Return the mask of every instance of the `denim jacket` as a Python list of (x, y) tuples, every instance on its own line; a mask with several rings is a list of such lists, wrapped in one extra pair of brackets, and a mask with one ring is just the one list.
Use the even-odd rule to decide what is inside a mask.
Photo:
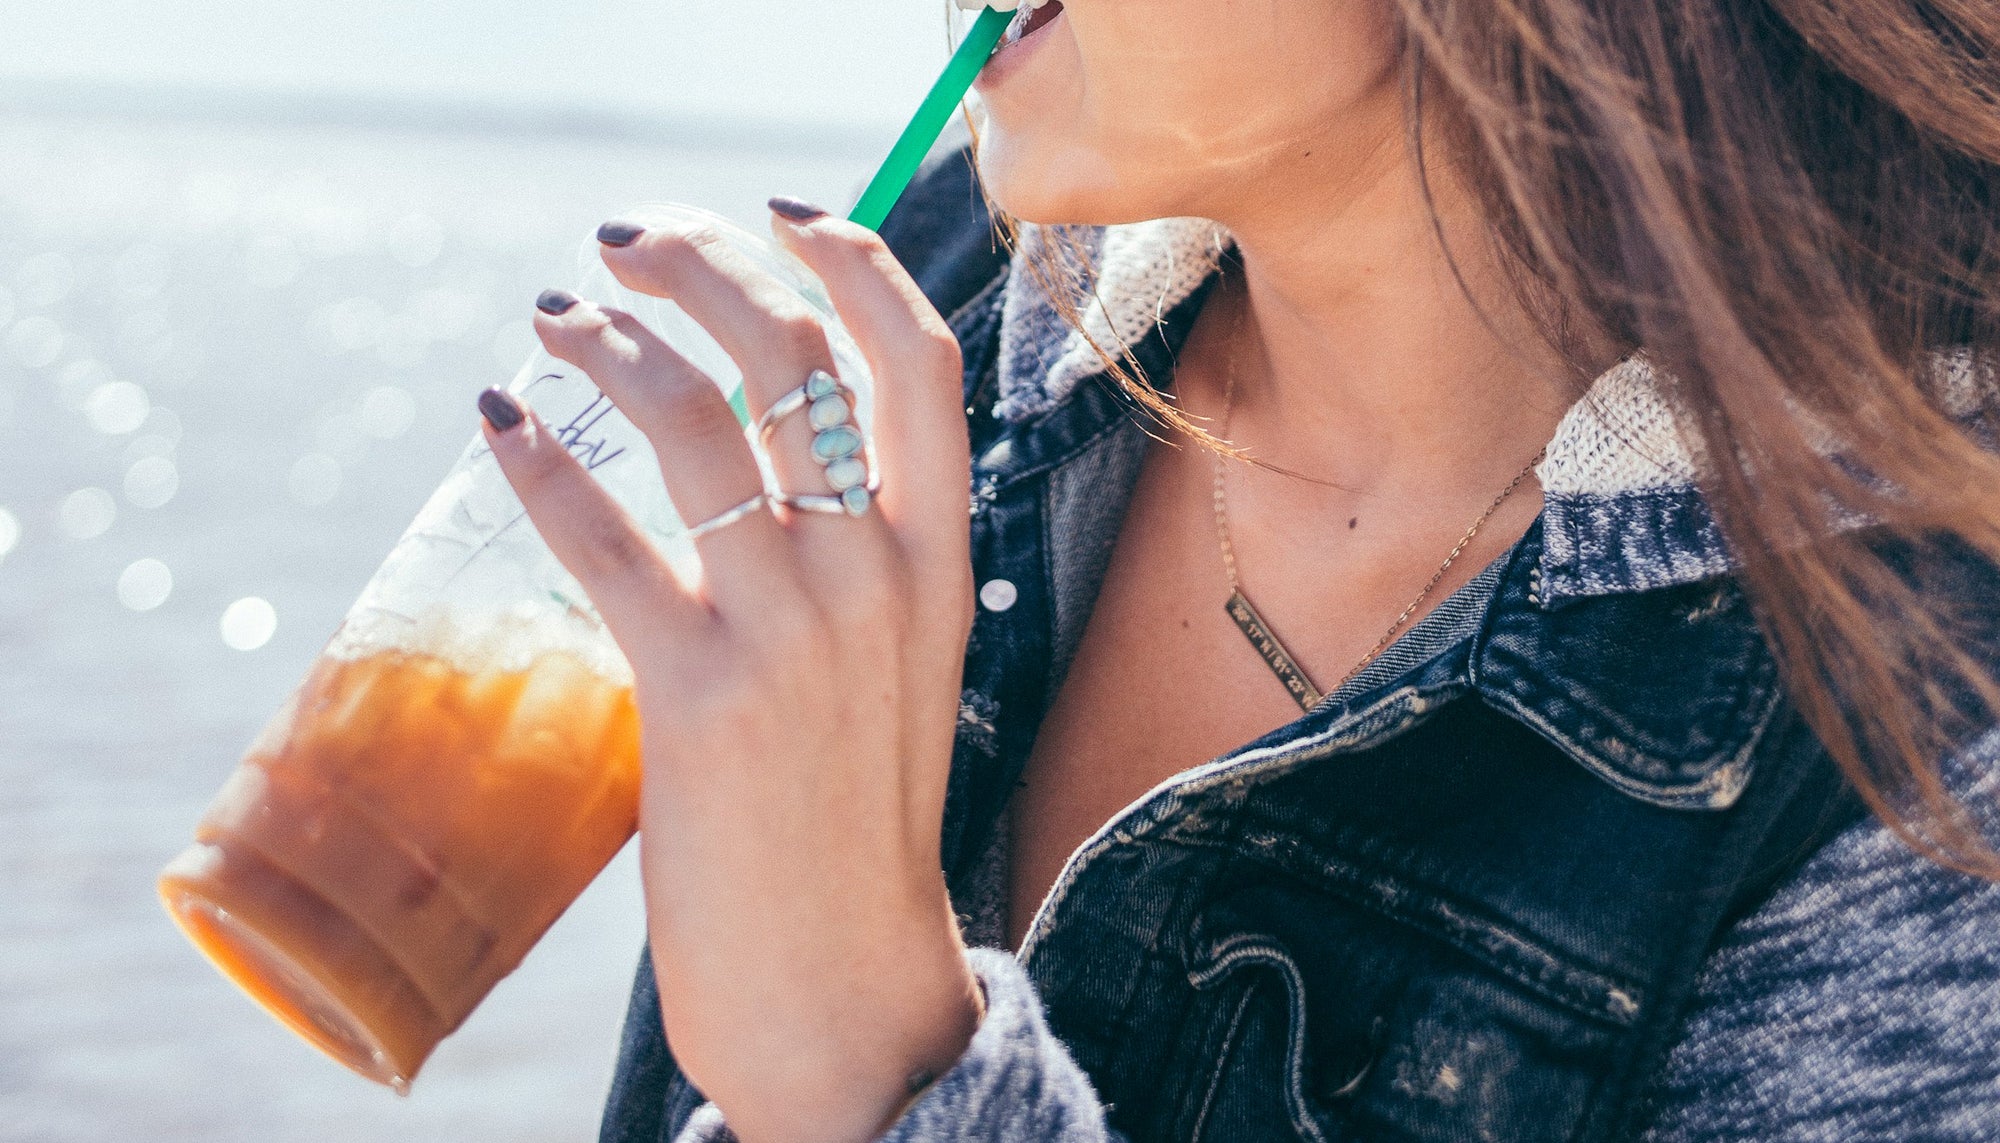
[[(1871, 826), (1791, 704), (1643, 361), (1609, 372), (1563, 422), (1543, 464), (1544, 512), (1511, 550), (1362, 674), (1294, 723), (1166, 782), (1107, 824), (1068, 860), (1017, 954), (973, 952), (991, 1009), (966, 1058), (891, 1131), (892, 1140), (1610, 1140), (1638, 1136), (1657, 1115), (1662, 1067), (1682, 1043), (1719, 949), (1834, 836)], [(968, 648), (943, 847), (948, 882), (971, 930), (996, 907), (992, 862), (1006, 804), (1086, 622), (1147, 444), (1135, 412), (990, 236), (984, 210), (958, 156), (934, 165), (883, 230), (963, 343), (973, 444), (972, 552), (981, 603)], [(1149, 378), (1164, 378), (1207, 288), (1223, 238), (1190, 219), (1101, 232), (1093, 254), (1102, 278), (1085, 327), (1123, 343)], [(606, 1143), (673, 1143), (729, 1137), (714, 1110), (674, 1069), (648, 964), (642, 963), (603, 1134)], [(1968, 969), (1992, 1015), (1967, 1068), (1989, 1061), (2000, 1020), (2000, 964)], [(1982, 901), (1966, 932), (2000, 915), (1992, 895), (1954, 880), (1949, 899)], [(2000, 1087), (1953, 1106), (2000, 1116)], [(1753, 1122), (1739, 1138), (1837, 1138), (1760, 1129)]]

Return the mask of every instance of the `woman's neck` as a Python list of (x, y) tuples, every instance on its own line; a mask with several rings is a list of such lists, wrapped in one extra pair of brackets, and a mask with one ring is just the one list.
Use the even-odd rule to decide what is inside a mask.
[[(1576, 394), (1571, 369), (1539, 338), (1492, 256), (1483, 226), (1463, 195), (1433, 171), (1440, 221), (1434, 225), (1413, 171), (1399, 148), (1383, 147), (1373, 163), (1334, 182), (1316, 170), (1295, 191), (1270, 178), (1260, 179), (1258, 196), (1217, 218), (1237, 239), (1239, 280), (1205, 319), (1190, 350), (1209, 356), (1209, 376), (1234, 370), (1238, 385), (1230, 435), (1257, 458), (1363, 495), (1397, 494), (1414, 486), (1449, 495), (1449, 485), (1496, 486), (1544, 445)], [(1444, 230), (1464, 285), (1439, 247), (1438, 229)]]

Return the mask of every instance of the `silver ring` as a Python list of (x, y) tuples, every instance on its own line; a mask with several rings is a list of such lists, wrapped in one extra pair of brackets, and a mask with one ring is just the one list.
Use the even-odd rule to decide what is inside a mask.
[(747, 518), (765, 507), (768, 500), (766, 493), (759, 493), (742, 503), (687, 529), (686, 536), (691, 540), (697, 539)]
[(803, 408), (807, 402), (806, 388), (802, 385), (783, 395), (758, 418), (754, 427), (758, 444), (767, 446), (770, 434), (774, 431), (777, 421)]

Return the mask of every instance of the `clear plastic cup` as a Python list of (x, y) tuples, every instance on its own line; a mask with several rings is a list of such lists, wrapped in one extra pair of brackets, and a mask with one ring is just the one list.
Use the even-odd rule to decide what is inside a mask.
[[(194, 843), (163, 870), (158, 889), (171, 916), (220, 970), (292, 1030), (356, 1072), (404, 1092), (438, 1042), (457, 1028), (636, 831), (640, 733), (630, 671), (580, 587), (538, 537), (482, 438), (476, 437), (361, 594), (298, 690), (257, 739), (198, 824)], [(665, 490), (651, 445), (578, 369), (537, 351), (510, 385), (646, 530), (679, 572), (695, 574), (699, 559)], [(817, 280), (801, 263), (720, 217), (685, 206), (647, 206), (624, 215), (641, 221), (703, 223), (812, 306), (827, 330), (841, 379), (853, 391), (864, 434), (872, 422), (872, 379)], [(673, 303), (625, 291), (603, 268), (594, 239), (582, 249), (580, 295), (628, 310), (711, 375), (740, 411), (740, 373), (712, 339)]]

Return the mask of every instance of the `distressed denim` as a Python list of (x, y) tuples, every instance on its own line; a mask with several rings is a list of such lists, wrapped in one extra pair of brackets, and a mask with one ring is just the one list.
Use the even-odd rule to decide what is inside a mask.
[[(1297, 721), (1173, 779), (1103, 828), (1071, 857), (1015, 955), (973, 951), (993, 1006), (965, 1058), (890, 1132), (889, 1140), (1613, 1140), (1645, 1132), (1663, 1107), (1656, 1088), (1719, 946), (1815, 853), (1861, 819), (1861, 810), (1790, 703), (1702, 499), (1685, 485), (1596, 494), (1550, 492), (1541, 517), (1509, 552), (1366, 672)], [(1038, 727), (1080, 639), (1147, 444), (1129, 400), (1100, 378), (1020, 416), (996, 413), (1007, 257), (993, 248), (961, 159), (934, 166), (883, 231), (961, 337), (973, 438), (972, 553), (977, 583), (1010, 583), (1006, 608), (982, 607), (971, 632), (943, 836), (947, 881), (967, 918), (992, 911), (991, 877), (980, 877)], [(609, 1143), (687, 1143), (728, 1138), (726, 1126), (672, 1064), (649, 962), (642, 961), (602, 1137)], [(1206, 290), (1196, 288), (1129, 349), (1149, 377), (1164, 378)]]

